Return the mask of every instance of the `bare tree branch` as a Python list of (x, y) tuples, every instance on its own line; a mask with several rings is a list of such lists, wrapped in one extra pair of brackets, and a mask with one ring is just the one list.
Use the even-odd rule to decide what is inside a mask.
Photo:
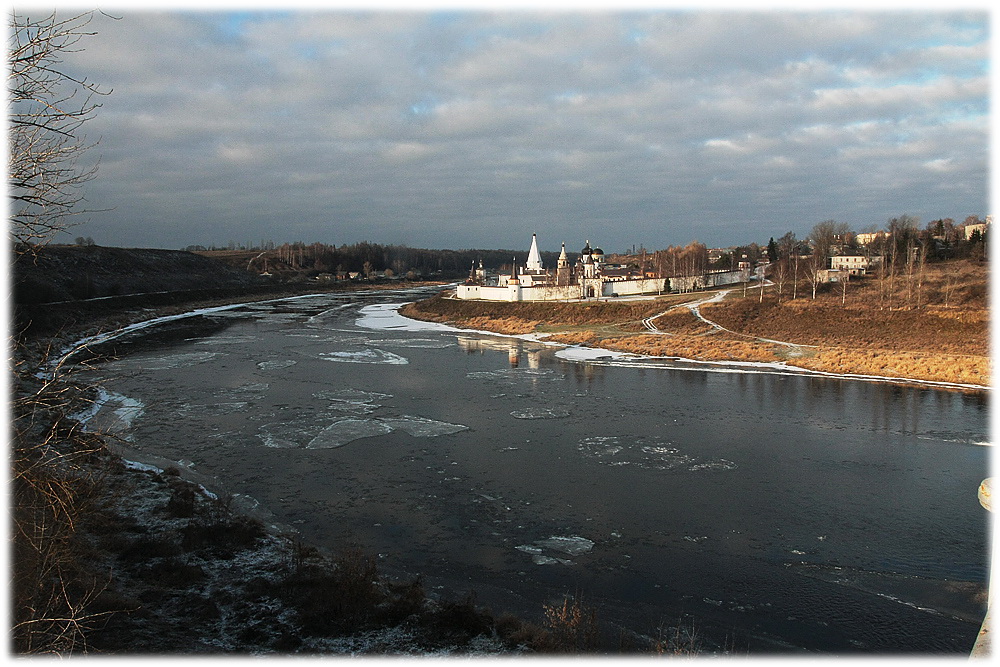
[(94, 117), (101, 105), (94, 99), (111, 93), (84, 78), (73, 76), (63, 69), (64, 56), (82, 50), (77, 46), (83, 38), (97, 34), (88, 28), (95, 12), (90, 11), (65, 19), (58, 18), (55, 11), (38, 20), (15, 13), (10, 16), (8, 63), (9, 148), (8, 161), (9, 196), (12, 204), (10, 234), (18, 252), (47, 243), (57, 233), (73, 225), (70, 218), (88, 212), (79, 206), (85, 201), (81, 187), (96, 176), (98, 164), (85, 165), (80, 161), (83, 154), (99, 142), (89, 142), (82, 130), (84, 124)]

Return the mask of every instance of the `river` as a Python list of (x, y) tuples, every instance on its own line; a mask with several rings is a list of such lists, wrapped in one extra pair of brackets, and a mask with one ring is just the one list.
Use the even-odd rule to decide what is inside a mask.
[(310, 542), (334, 551), (351, 544), (377, 555), (384, 573), (421, 573), (428, 590), (452, 594), (475, 590), (478, 602), (541, 620), (542, 605), (576, 594), (595, 608), (606, 631), (655, 635), (659, 627), (693, 627), (707, 646), (738, 654), (809, 651), (839, 653), (968, 653), (984, 615), (989, 519), (977, 500), (978, 485), (988, 474), (988, 403), (985, 395), (734, 368), (588, 354), (532, 341), (459, 331), (401, 319), (393, 306), (425, 296), (426, 289), (379, 293), (327, 294), (219, 309), (134, 331), (95, 348), (118, 356), (87, 373), (104, 387), (95, 425), (122, 433), (133, 456), (184, 465)]

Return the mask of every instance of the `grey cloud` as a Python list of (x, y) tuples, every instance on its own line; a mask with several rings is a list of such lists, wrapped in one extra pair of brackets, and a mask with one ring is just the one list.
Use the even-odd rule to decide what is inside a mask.
[(985, 213), (987, 146), (986, 15), (922, 13), (661, 12), (583, 14), (358, 12), (254, 14), (237, 25), (219, 13), (134, 13), (99, 27), (72, 67), (116, 89), (88, 131), (102, 136), (102, 172), (87, 194), (94, 208), (112, 208), (71, 234), (91, 235), (100, 243), (175, 246), (267, 238), (342, 243), (365, 240), (435, 247), (516, 246), (531, 231), (546, 229), (546, 250), (609, 226), (623, 242), (659, 247), (698, 239), (713, 245), (759, 240), (792, 229), (804, 234), (818, 219), (838, 218), (862, 228), (903, 212), (936, 217)]

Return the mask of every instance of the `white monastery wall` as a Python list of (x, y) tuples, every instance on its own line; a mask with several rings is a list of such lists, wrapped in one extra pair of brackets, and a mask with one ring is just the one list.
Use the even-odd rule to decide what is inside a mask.
[(602, 290), (602, 296), (611, 296), (615, 294), (619, 296), (642, 294), (654, 294), (658, 292), (662, 292), (665, 286), (665, 279), (640, 279), (607, 281), (603, 283)]
[(572, 299), (576, 299), (580, 297), (580, 289), (579, 285), (571, 285), (567, 286), (536, 286), (522, 289), (522, 301), (562, 301)]

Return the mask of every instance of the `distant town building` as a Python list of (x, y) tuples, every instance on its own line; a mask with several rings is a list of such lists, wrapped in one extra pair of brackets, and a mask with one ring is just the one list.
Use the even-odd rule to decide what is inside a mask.
[(855, 244), (862, 246), (867, 246), (879, 238), (883, 238), (887, 235), (885, 231), (879, 231), (872, 233), (859, 233), (854, 235)]
[(967, 225), (964, 228), (964, 240), (971, 240), (972, 236), (978, 231), (982, 235), (987, 231), (992, 222), (992, 215), (987, 215), (984, 223)]

